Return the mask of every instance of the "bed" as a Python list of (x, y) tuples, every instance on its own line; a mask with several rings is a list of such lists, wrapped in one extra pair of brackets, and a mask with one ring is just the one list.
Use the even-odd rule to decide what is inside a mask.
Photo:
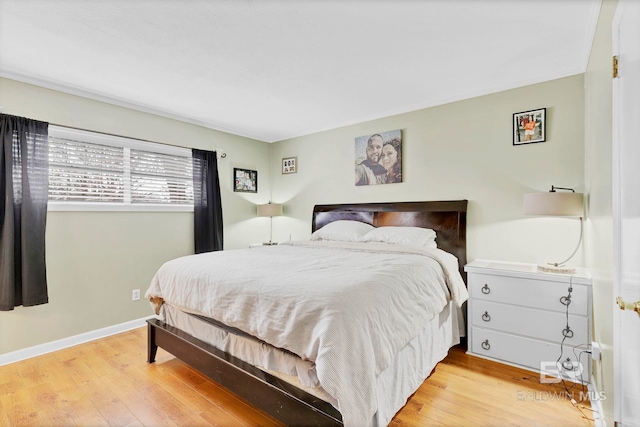
[[(286, 242), (273, 248), (238, 250), (196, 255), (168, 262), (158, 272), (146, 294), (162, 318), (148, 320), (148, 362), (153, 364), (157, 348), (161, 347), (254, 405), (288, 425), (386, 425), (464, 333), (462, 304), (466, 298), (463, 268), (466, 262), (466, 200), (450, 201), (326, 205), (314, 206), (312, 221), (313, 237), (340, 224), (362, 224), (376, 236), (390, 227), (415, 227), (434, 231), (438, 249), (387, 244), (385, 240), (374, 240), (367, 243), (343, 241)], [(421, 282), (428, 274), (434, 288), (411, 283), (403, 276), (418, 277)], [(214, 276), (216, 288), (199, 282), (203, 276)], [(235, 276), (235, 270), (244, 270), (241, 280)]]

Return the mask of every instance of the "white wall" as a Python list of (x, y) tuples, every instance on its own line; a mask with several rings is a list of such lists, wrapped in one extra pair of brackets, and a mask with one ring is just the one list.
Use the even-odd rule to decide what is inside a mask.
[[(145, 291), (154, 273), (163, 262), (176, 257), (193, 253), (193, 215), (188, 213), (100, 212), (49, 212), (46, 233), (48, 279), (50, 304), (28, 308), (19, 307), (10, 312), (0, 312), (0, 354), (9, 352), (152, 315), (151, 307), (143, 300), (131, 302), (132, 289)], [(247, 247), (251, 242), (268, 240), (268, 218), (256, 218), (255, 204), (267, 202), (270, 196), (269, 169), (269, 144), (188, 124), (7, 79), (0, 78), (0, 102), (4, 108), (3, 113), (32, 118), (57, 124), (189, 147), (207, 149), (222, 148), (228, 155), (219, 161), (223, 206), (225, 249)], [(234, 193), (231, 187), (233, 166), (259, 170), (259, 194)]]
[[(297, 239), (309, 237), (311, 213), (314, 204), (469, 199), (467, 239), (468, 259), (485, 258), (540, 263), (563, 260), (570, 255), (578, 242), (579, 220), (527, 217), (523, 215), (523, 195), (529, 192), (550, 190), (551, 185), (584, 189), (584, 106), (583, 75), (570, 77), (439, 106), (275, 143), (272, 149), (274, 201), (285, 204), (285, 217), (274, 218), (274, 240)], [(358, 187), (354, 186), (354, 139), (359, 136), (401, 128), (403, 139), (403, 183)], [(512, 113), (547, 107), (547, 142), (512, 146)], [(298, 174), (281, 175), (280, 158), (298, 156)], [(571, 262), (581, 266), (584, 261), (581, 251)]]

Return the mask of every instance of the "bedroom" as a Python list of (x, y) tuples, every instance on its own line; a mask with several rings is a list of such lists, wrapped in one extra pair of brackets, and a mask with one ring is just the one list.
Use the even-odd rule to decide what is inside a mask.
[[(612, 292), (612, 254), (607, 249), (611, 239), (611, 166), (601, 160), (611, 158), (610, 104), (597, 101), (610, 95), (610, 30), (615, 2), (604, 1), (588, 67), (584, 73), (543, 82), (288, 139), (270, 144), (22, 82), (5, 75), (0, 81), (0, 102), (4, 113), (40, 119), (81, 128), (199, 148), (222, 147), (228, 156), (219, 162), (225, 214), (225, 249), (236, 249), (269, 239), (269, 219), (255, 217), (255, 205), (271, 200), (285, 204), (285, 216), (273, 218), (273, 236), (276, 241), (309, 237), (310, 212), (314, 204), (331, 203), (470, 199), (468, 231), (468, 259), (483, 258), (542, 263), (571, 251), (576, 230), (561, 221), (548, 223), (525, 217), (522, 212), (522, 194), (533, 191), (543, 191), (552, 184), (577, 188), (589, 195), (590, 222), (586, 225), (586, 242), (573, 262), (599, 272), (594, 288), (594, 340), (602, 343), (606, 362), (595, 366), (595, 375), (600, 389), (613, 394), (611, 356), (612, 334), (610, 296)], [(145, 288), (161, 262), (192, 252), (192, 219), (189, 213), (79, 212), (49, 212), (47, 230), (47, 264), (52, 304), (0, 314), (0, 355), (131, 322), (151, 314), (145, 301), (131, 302), (131, 290)], [(401, 184), (358, 188), (343, 184), (351, 180), (353, 139), (358, 136), (393, 129), (403, 129), (408, 155), (405, 159), (406, 182)], [(549, 108), (549, 142), (514, 148), (511, 139), (511, 114), (541, 107)], [(240, 195), (231, 191), (231, 177), (234, 166), (260, 171), (260, 193)], [(280, 158), (297, 156), (299, 173), (288, 175), (280, 174)], [(604, 401), (606, 414), (611, 418), (612, 401)], [(466, 130), (461, 132), (460, 117), (464, 117)]]

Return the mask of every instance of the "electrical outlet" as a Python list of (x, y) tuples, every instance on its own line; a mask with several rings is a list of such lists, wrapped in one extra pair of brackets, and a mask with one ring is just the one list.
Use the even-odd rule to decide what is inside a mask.
[(601, 351), (600, 346), (597, 342), (592, 342), (591, 349), (592, 356), (592, 360), (600, 360), (601, 355)]
[(140, 289), (136, 289), (132, 291), (132, 301), (136, 301), (140, 299)]

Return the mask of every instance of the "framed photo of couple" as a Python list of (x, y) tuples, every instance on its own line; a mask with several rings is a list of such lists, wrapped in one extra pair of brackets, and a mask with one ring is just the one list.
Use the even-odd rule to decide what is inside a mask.
[(513, 114), (513, 145), (520, 145), (532, 143), (544, 142), (546, 139), (546, 108), (542, 108), (535, 110), (527, 111)]
[(392, 130), (355, 138), (355, 186), (398, 183), (402, 181), (402, 137), (401, 130)]

